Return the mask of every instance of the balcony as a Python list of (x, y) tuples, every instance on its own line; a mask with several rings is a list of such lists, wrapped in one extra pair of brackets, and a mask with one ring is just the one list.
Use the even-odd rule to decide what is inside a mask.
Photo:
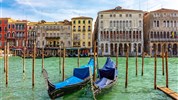
[(161, 38), (159, 39), (151, 38), (148, 40), (152, 41), (157, 42), (155, 41), (166, 42), (178, 42), (178, 38)]
[(60, 37), (58, 36), (46, 36), (45, 39), (60, 39)]
[(14, 40), (16, 38), (14, 37), (6, 37), (7, 40)]

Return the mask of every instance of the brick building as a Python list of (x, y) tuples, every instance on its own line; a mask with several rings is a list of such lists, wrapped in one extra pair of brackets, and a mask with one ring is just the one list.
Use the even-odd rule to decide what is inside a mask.
[(17, 51), (17, 54), (21, 54), (21, 50), (26, 46), (27, 40), (27, 20), (14, 20), (10, 18), (0, 18), (0, 49), (3, 49), (6, 42), (10, 42), (9, 43), (10, 50), (15, 51)]

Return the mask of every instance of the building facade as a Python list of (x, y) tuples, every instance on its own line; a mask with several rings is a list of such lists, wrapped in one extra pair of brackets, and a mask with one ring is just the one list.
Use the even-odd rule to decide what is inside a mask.
[(9, 46), (10, 50), (17, 51), (17, 54), (20, 54), (22, 49), (25, 47), (26, 47), (27, 43), (27, 20), (14, 20), (10, 18), (0, 18), (0, 33), (1, 31), (0, 36), (0, 48), (3, 49), (4, 49), (5, 43), (8, 42), (9, 42)]
[(73, 18), (72, 19), (72, 46), (75, 47), (86, 48), (90, 48), (88, 49), (92, 48), (92, 25), (93, 19), (90, 17), (75, 17)]
[(147, 52), (148, 53), (153, 56), (155, 53), (155, 52), (159, 55), (160, 55), (162, 51), (168, 51), (169, 55), (172, 56), (178, 56), (178, 10), (169, 9), (165, 9), (164, 8), (156, 10), (145, 14), (144, 19), (144, 24), (145, 30), (144, 28), (145, 38), (144, 36), (145, 44), (145, 48)]
[(71, 46), (71, 22), (67, 20), (56, 22), (47, 22), (43, 20), (39, 22), (30, 22), (28, 25), (28, 29), (29, 35), (28, 33), (29, 38), (28, 39), (29, 47), (33, 47), (33, 43), (35, 42), (36, 44), (37, 50), (38, 48), (37, 53), (40, 54), (42, 49), (43, 47), (47, 53), (52, 56), (58, 55), (58, 50), (61, 44), (64, 43), (66, 48), (72, 47)]
[(119, 55), (124, 56), (127, 49), (127, 46), (129, 46), (129, 55), (131, 56), (136, 54), (136, 47), (138, 51), (138, 55), (142, 53), (143, 43), (143, 16), (144, 12), (140, 10), (123, 9), (119, 6), (114, 9), (106, 10), (98, 12), (98, 16), (96, 22), (94, 34), (96, 34), (98, 47), (98, 53), (102, 52), (105, 55), (115, 55), (117, 49), (117, 47), (119, 51)]

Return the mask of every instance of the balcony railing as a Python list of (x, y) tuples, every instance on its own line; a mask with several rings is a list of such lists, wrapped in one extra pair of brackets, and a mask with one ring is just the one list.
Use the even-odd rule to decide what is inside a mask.
[(161, 39), (150, 38), (150, 41), (163, 41), (170, 42), (168, 41), (172, 42), (170, 41), (176, 41), (177, 43), (178, 39), (178, 38), (159, 38)]

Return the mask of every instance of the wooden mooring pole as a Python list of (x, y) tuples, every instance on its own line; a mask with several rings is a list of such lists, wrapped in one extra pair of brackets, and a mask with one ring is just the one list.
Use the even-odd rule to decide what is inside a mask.
[(6, 71), (6, 62), (7, 64), (6, 59), (6, 50), (7, 52), (6, 48), (7, 50), (6, 45), (5, 43), (4, 50), (4, 74)]
[(25, 51), (26, 50), (24, 46), (23, 55), (23, 73), (25, 73), (25, 54), (26, 56)]
[(32, 88), (34, 88), (35, 80), (35, 72), (34, 74), (35, 66), (35, 62), (36, 50), (36, 44), (34, 42), (33, 47), (33, 53), (32, 66)]
[(94, 41), (94, 68), (93, 81), (97, 80), (96, 79), (96, 41)]
[(44, 46), (42, 49), (42, 71), (43, 73), (44, 65)]
[(61, 44), (59, 47), (59, 76), (61, 73), (61, 51), (62, 53)]
[(65, 61), (65, 44), (63, 42), (63, 57), (62, 70), (62, 81), (66, 80), (65, 79), (65, 73), (64, 75), (65, 71), (64, 73)]
[(138, 69), (138, 51), (136, 46), (136, 63), (135, 61), (136, 67), (136, 75), (137, 77)]
[(153, 56), (155, 56), (154, 63), (154, 89), (157, 89), (156, 79), (157, 71), (157, 55), (155, 51), (155, 55)]
[(162, 75), (164, 75), (164, 46), (162, 49)]
[(142, 54), (142, 71), (141, 75), (143, 76), (144, 72), (144, 58), (145, 54), (143, 49)]
[(79, 68), (80, 65), (80, 49), (78, 47), (78, 61), (77, 62)]
[(8, 60), (9, 52), (9, 42), (7, 42), (6, 53), (6, 88), (8, 85), (8, 68), (9, 64), (8, 66), (9, 58)]
[(116, 49), (116, 70), (118, 67), (118, 46)]
[(125, 88), (127, 88), (128, 82), (128, 47), (127, 45), (126, 58), (126, 75), (125, 84)]
[(166, 62), (166, 87), (168, 88), (169, 87), (168, 84), (168, 52), (166, 50), (166, 56), (165, 54)]

